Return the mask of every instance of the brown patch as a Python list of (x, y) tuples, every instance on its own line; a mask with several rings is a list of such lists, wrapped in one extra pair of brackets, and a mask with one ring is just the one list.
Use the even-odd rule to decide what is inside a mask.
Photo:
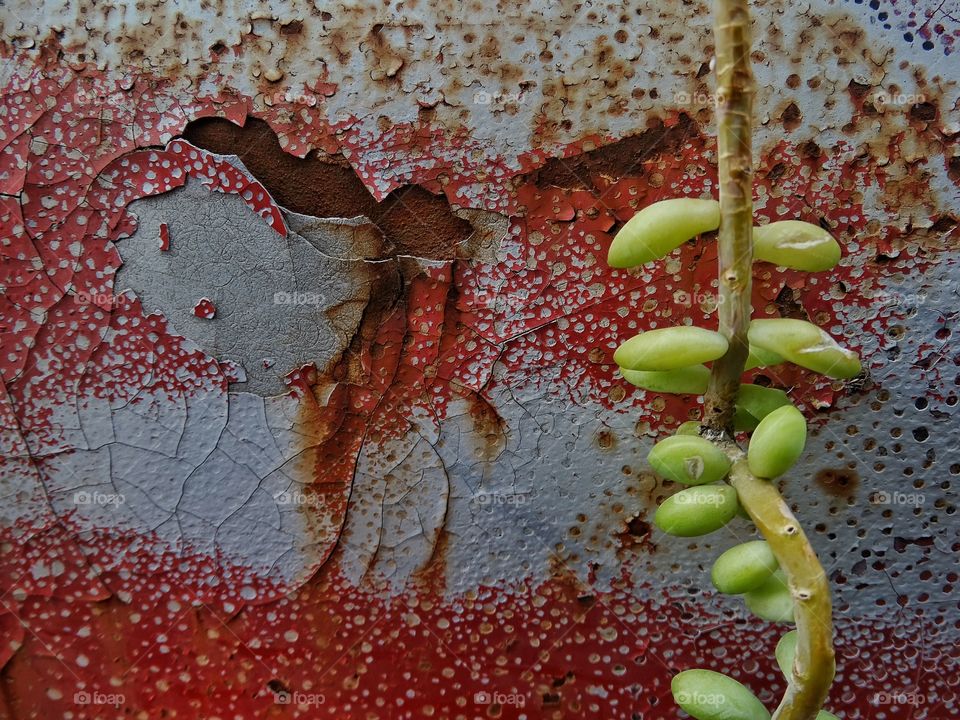
[(796, 104), (791, 102), (783, 111), (780, 118), (784, 128), (788, 132), (790, 132), (797, 129), (801, 124), (802, 118), (802, 114)]
[(933, 103), (927, 102), (912, 105), (909, 111), (910, 118), (917, 121), (926, 122), (930, 122), (935, 120), (937, 116), (937, 107)]
[(274, 678), (265, 683), (268, 689), (275, 694), (289, 694), (289, 687), (279, 679)]
[(904, 553), (910, 545), (915, 545), (922, 548), (927, 548), (935, 546), (934, 538), (930, 536), (923, 536), (915, 538), (906, 538), (898, 536), (894, 538), (893, 547), (897, 553)]
[(928, 230), (932, 233), (945, 233), (950, 231), (957, 226), (957, 220), (952, 217), (944, 215), (937, 218)]
[(446, 586), (446, 569), (451, 537), (445, 528), (441, 527), (432, 551), (431, 556), (424, 566), (413, 574), (413, 580), (415, 584), (441, 595)]
[(561, 701), (561, 696), (556, 693), (542, 693), (542, 703), (544, 707), (550, 707), (559, 706)]
[(316, 217), (335, 218), (366, 216), (381, 230), (387, 243), (385, 256), (408, 255), (433, 259), (451, 259), (457, 257), (457, 248), (474, 232), (470, 223), (454, 215), (446, 198), (414, 184), (398, 188), (378, 203), (342, 156), (321, 154), (315, 151), (302, 159), (289, 154), (282, 149), (276, 134), (265, 121), (250, 118), (242, 128), (222, 118), (204, 118), (189, 123), (182, 134), (184, 138), (198, 147), (220, 154), (235, 154), (281, 206), (295, 212)]
[(855, 80), (851, 80), (848, 85), (847, 90), (855, 104), (858, 104), (866, 95), (869, 91), (871, 86), (867, 84), (860, 83)]
[(822, 155), (822, 150), (818, 144), (812, 140), (809, 140), (800, 147), (801, 156), (810, 160), (819, 160)]
[(814, 479), (816, 483), (830, 495), (838, 497), (850, 497), (855, 494), (860, 480), (859, 475), (851, 468), (840, 468), (834, 469), (826, 468), (817, 472)]
[(790, 287), (785, 285), (779, 293), (775, 301), (781, 317), (793, 319), (810, 320), (809, 316), (799, 300), (799, 293)]
[(618, 535), (620, 541), (620, 545), (623, 550), (633, 550), (654, 553), (657, 549), (657, 545), (652, 541), (653, 534), (653, 530), (649, 522), (641, 515), (637, 515), (629, 520), (626, 525), (626, 529)]
[(479, 437), (483, 439), (483, 443), (479, 449), (482, 454), (481, 460), (491, 462), (497, 459), (504, 450), (506, 442), (507, 423), (498, 413), (496, 409), (487, 399), (477, 392), (468, 392), (464, 396), (470, 407), (469, 413), (474, 429)]
[(767, 179), (776, 184), (785, 173), (786, 169), (785, 163), (779, 162), (774, 165), (766, 174)]
[(553, 158), (529, 176), (539, 188), (553, 186), (567, 188), (590, 189), (593, 178), (599, 176), (618, 178), (629, 176), (642, 176), (646, 173), (642, 164), (661, 155), (677, 152), (686, 141), (697, 136), (699, 131), (696, 123), (689, 115), (681, 114), (677, 123), (668, 128), (661, 119), (654, 119), (650, 127), (637, 135), (630, 136), (608, 145), (565, 159)]
[(604, 450), (612, 449), (616, 444), (616, 437), (610, 430), (605, 429), (598, 432), (596, 438), (597, 445)]
[(960, 155), (958, 155), (947, 159), (947, 168), (948, 176), (956, 183), (960, 183)]
[(368, 303), (364, 308), (359, 327), (352, 337), (350, 343), (331, 372), (332, 380), (357, 385), (365, 384), (368, 369), (365, 365), (364, 352), (369, 352), (375, 356), (382, 354), (382, 349), (375, 346), (374, 342), (380, 328), (387, 320), (403, 303), (404, 292), (406, 283), (399, 267), (393, 263), (376, 264), (377, 271), (372, 280)]

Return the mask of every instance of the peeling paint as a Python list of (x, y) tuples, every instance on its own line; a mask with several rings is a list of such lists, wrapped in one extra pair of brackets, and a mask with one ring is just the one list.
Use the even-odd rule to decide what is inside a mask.
[[(768, 705), (783, 690), (769, 663), (776, 634), (703, 586), (707, 563), (748, 528), (694, 542), (697, 552), (675, 557), (649, 528), (649, 513), (672, 490), (647, 471), (642, 459), (657, 435), (696, 415), (697, 404), (645, 394), (617, 378), (611, 350), (638, 329), (713, 319), (715, 247), (707, 236), (642, 270), (612, 272), (602, 260), (615, 230), (639, 207), (667, 195), (712, 196), (715, 190), (708, 5), (558, 3), (530, 10), (488, 5), (328, 5), (94, 6), (72, 1), (4, 7), (0, 185), (0, 448), (0, 531), (2, 714), (9, 717), (260, 716), (288, 709), (301, 717), (668, 717), (668, 678), (680, 667), (709, 665), (748, 680)], [(959, 27), (950, 6), (915, 3), (789, 5), (757, 3), (755, 65), (761, 86), (755, 207), (759, 222), (797, 217), (830, 228), (845, 250), (837, 270), (812, 276), (758, 264), (754, 303), (759, 315), (809, 317), (862, 352), (869, 374), (848, 384), (817, 381), (792, 368), (757, 371), (757, 382), (784, 387), (815, 419), (806, 456), (784, 490), (828, 567), (835, 588), (840, 669), (830, 708), (851, 720), (901, 712), (877, 702), (876, 691), (922, 697), (910, 717), (940, 720), (957, 714), (956, 568), (954, 319), (957, 293), (958, 93), (953, 58)]]

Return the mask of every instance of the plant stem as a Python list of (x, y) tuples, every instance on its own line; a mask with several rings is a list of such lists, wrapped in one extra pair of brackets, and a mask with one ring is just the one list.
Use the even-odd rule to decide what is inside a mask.
[(773, 484), (751, 474), (741, 450), (732, 442), (735, 401), (748, 352), (747, 333), (751, 317), (752, 245), (752, 108), (755, 89), (750, 63), (750, 18), (747, 0), (717, 0), (715, 24), (717, 92), (719, 191), (721, 219), (719, 231), (719, 330), (729, 341), (729, 351), (713, 365), (705, 403), (703, 423), (709, 435), (722, 441), (734, 463), (729, 479), (740, 501), (771, 548), (785, 574), (794, 602), (798, 641), (790, 684), (772, 720), (813, 720), (824, 703), (835, 673), (830, 591), (825, 572), (797, 521)]
[(831, 616), (832, 611), (829, 584), (818, 558), (796, 519), (776, 488), (770, 481), (758, 478), (749, 471), (746, 460), (740, 452), (740, 458), (735, 461), (730, 474), (730, 483), (737, 491), (739, 499), (769, 545), (786, 577), (794, 602), (794, 610), (798, 639), (792, 674), (786, 693), (773, 716), (773, 720), (814, 720), (824, 703), (835, 674), (835, 660), (832, 642), (833, 632)]
[(714, 364), (705, 401), (704, 424), (716, 430), (731, 434), (735, 400), (748, 351), (747, 333), (751, 312), (752, 256), (752, 113), (754, 86), (750, 57), (750, 18), (747, 0), (717, 0), (715, 23), (718, 137), (719, 195), (721, 218), (719, 230), (719, 295), (718, 302), (719, 330), (729, 341), (729, 351)]

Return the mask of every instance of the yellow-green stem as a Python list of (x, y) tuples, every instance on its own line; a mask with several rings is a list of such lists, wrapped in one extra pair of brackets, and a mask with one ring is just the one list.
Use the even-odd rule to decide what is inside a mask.
[(771, 548), (787, 578), (794, 602), (798, 641), (791, 682), (772, 720), (814, 720), (825, 700), (835, 673), (831, 600), (826, 575), (804, 532), (773, 484), (751, 474), (742, 453), (731, 440), (736, 398), (748, 350), (747, 337), (751, 314), (752, 246), (752, 119), (754, 83), (750, 62), (750, 18), (747, 0), (716, 0), (715, 33), (716, 55), (720, 223), (719, 234), (719, 330), (730, 341), (727, 354), (713, 364), (706, 400), (703, 421), (709, 435), (727, 447), (734, 464), (729, 478), (744, 507)]
[(818, 558), (796, 519), (774, 485), (769, 481), (755, 477), (748, 469), (746, 460), (741, 454), (732, 467), (729, 481), (737, 491), (742, 504), (771, 548), (786, 577), (793, 600), (798, 639), (792, 674), (786, 693), (773, 716), (773, 720), (814, 720), (825, 701), (835, 673), (831, 600), (828, 580)]

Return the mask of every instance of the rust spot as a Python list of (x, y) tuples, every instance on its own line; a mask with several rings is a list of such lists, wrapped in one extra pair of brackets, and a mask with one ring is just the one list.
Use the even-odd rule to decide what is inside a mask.
[(854, 495), (860, 480), (859, 475), (851, 468), (840, 468), (834, 469), (826, 468), (817, 472), (814, 479), (817, 484), (829, 494), (836, 497), (850, 497)]
[(909, 111), (909, 117), (914, 120), (924, 122), (935, 121), (938, 112), (935, 104), (928, 102), (914, 104)]
[(482, 460), (489, 462), (494, 461), (504, 449), (507, 425), (503, 418), (497, 413), (496, 408), (479, 393), (473, 392), (467, 392), (464, 396), (470, 407), (469, 414), (477, 435), (484, 441), (480, 451), (483, 455)]
[(650, 127), (639, 134), (627, 137), (613, 143), (567, 159), (552, 158), (540, 168), (532, 173), (531, 178), (540, 189), (552, 186), (567, 188), (588, 189), (592, 178), (599, 176), (614, 178), (644, 175), (643, 162), (664, 154), (675, 153), (681, 148), (684, 142), (697, 136), (699, 131), (696, 122), (688, 115), (680, 114), (677, 124), (667, 127), (661, 119), (655, 119)]
[(637, 515), (627, 522), (625, 530), (618, 535), (620, 542), (620, 546), (622, 550), (631, 550), (652, 553), (657, 550), (657, 545), (652, 541), (653, 534), (651, 524), (641, 515)]
[(785, 318), (806, 320), (810, 319), (806, 311), (799, 300), (799, 293), (790, 287), (785, 285), (779, 293), (775, 301), (775, 303), (780, 313), (781, 317)]
[(934, 538), (930, 536), (923, 536), (915, 538), (905, 538), (897, 536), (894, 539), (893, 545), (896, 552), (902, 553), (911, 545), (915, 545), (922, 548), (934, 547)]
[(851, 97), (855, 104), (859, 103), (869, 91), (871, 86), (866, 84), (860, 83), (855, 80), (851, 80), (848, 85), (847, 89)]
[(784, 128), (788, 133), (796, 129), (800, 126), (802, 118), (802, 114), (796, 104), (791, 102), (783, 111), (780, 118)]
[(960, 155), (949, 158), (947, 162), (947, 168), (948, 176), (956, 183), (960, 183)]
[(596, 440), (598, 446), (602, 449), (607, 450), (613, 448), (616, 444), (616, 438), (614, 434), (608, 430), (604, 429), (597, 433)]
[(809, 140), (800, 146), (800, 153), (805, 159), (814, 160), (819, 160), (822, 154), (822, 150), (818, 144), (812, 140)]
[(558, 677), (554, 678), (551, 685), (555, 688), (561, 687), (569, 682), (574, 681), (575, 675), (572, 671), (568, 671), (565, 675)]
[(771, 182), (776, 183), (785, 174), (786, 166), (784, 163), (780, 162), (774, 165), (766, 174), (766, 176)]
[(268, 681), (266, 684), (269, 690), (275, 694), (289, 694), (289, 689), (286, 684), (275, 678)]
[(419, 185), (408, 185), (394, 190), (378, 204), (344, 157), (313, 152), (302, 159), (286, 153), (280, 145), (277, 135), (264, 120), (249, 119), (243, 128), (221, 118), (203, 118), (188, 124), (182, 136), (192, 144), (218, 154), (235, 154), (280, 205), (298, 213), (325, 218), (366, 216), (380, 229), (386, 242), (383, 256), (410, 255), (433, 259), (452, 259), (457, 256), (456, 249), (474, 232), (470, 223), (454, 215), (446, 198), (432, 193)]

